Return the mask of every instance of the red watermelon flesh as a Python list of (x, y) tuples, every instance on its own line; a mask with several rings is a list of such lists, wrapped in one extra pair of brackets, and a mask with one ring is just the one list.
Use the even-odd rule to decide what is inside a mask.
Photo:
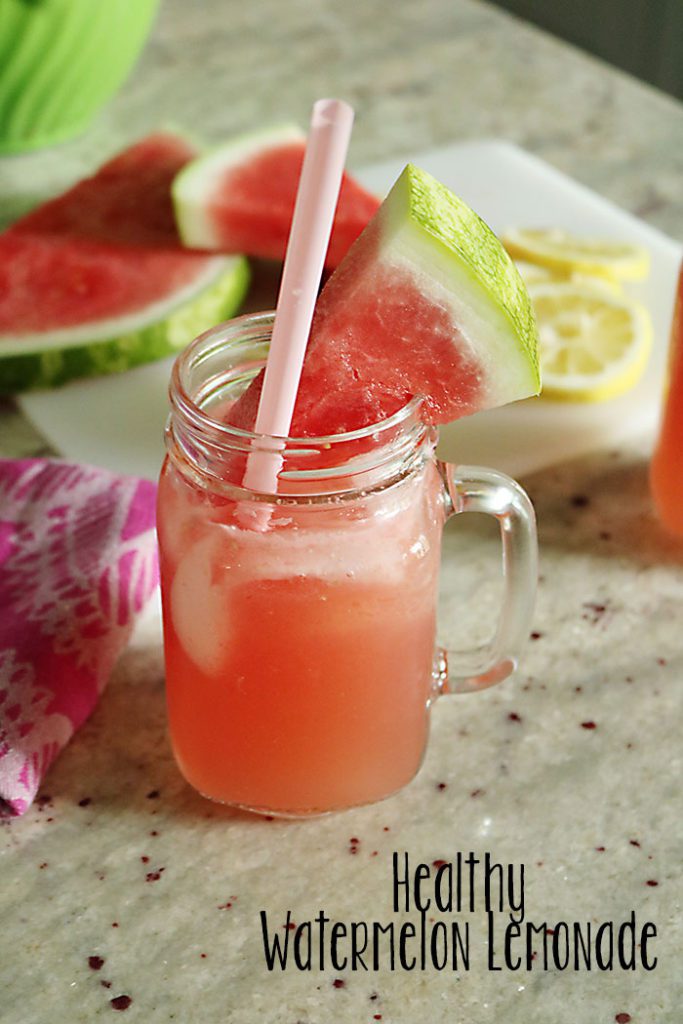
[[(217, 155), (201, 158), (188, 168), (174, 188), (177, 214), (182, 236), (189, 246), (227, 253), (240, 252), (262, 259), (283, 260), (289, 235), (305, 148), (305, 139), (265, 145), (259, 152), (251, 151), (231, 164), (230, 147), (226, 148), (226, 167), (216, 169)], [(365, 190), (349, 174), (344, 174), (325, 265), (328, 269), (335, 268), (378, 209), (380, 200)]]
[[(382, 205), (323, 289), (315, 310), (290, 436), (323, 436), (371, 426), (392, 414), (413, 397), (423, 397), (422, 417), (435, 425), (534, 395), (540, 391), (537, 330), (529, 296), (516, 268), (494, 233), (465, 203), (425, 171), (408, 164)], [(260, 386), (258, 377), (229, 412), (232, 424), (253, 430)]]
[[(424, 417), (432, 423), (444, 423), (475, 411), (481, 404), (479, 364), (459, 342), (450, 311), (424, 292), (409, 269), (388, 265), (378, 258), (379, 225), (372, 224), (326, 285), (317, 304), (290, 433), (290, 437), (321, 436), (360, 429), (393, 415), (418, 393), (425, 397)], [(262, 383), (261, 373), (229, 412), (230, 424), (250, 431), (254, 427)]]
[(97, 173), (22, 218), (0, 235), (0, 333), (16, 335), (75, 326), (137, 312), (194, 282), (207, 270), (212, 258), (181, 247), (174, 221), (170, 187), (179, 170), (195, 156), (195, 150), (184, 139), (165, 133), (147, 137), (107, 162)]

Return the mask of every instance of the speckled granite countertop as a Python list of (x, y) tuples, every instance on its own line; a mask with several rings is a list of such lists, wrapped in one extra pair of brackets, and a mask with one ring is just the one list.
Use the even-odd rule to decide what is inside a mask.
[[(550, 470), (524, 481), (536, 505), (540, 527), (541, 579), (534, 633), (517, 679), (475, 698), (440, 702), (434, 711), (431, 748), (413, 785), (381, 805), (300, 824), (258, 820), (216, 808), (189, 791), (174, 766), (165, 734), (162, 663), (156, 619), (151, 615), (123, 657), (95, 714), (55, 764), (32, 811), (0, 828), (0, 1019), (7, 1024), (90, 1021), (123, 1012), (129, 1021), (291, 1024), (552, 1022), (559, 1024), (679, 1024), (683, 1017), (680, 805), (683, 547), (663, 536), (650, 511), (646, 475), (651, 438)], [(481, 3), (463, 0), (343, 5), (329, 0), (200, 5), (168, 0), (136, 75), (85, 138), (53, 151), (0, 162), (0, 217), (9, 217), (41, 195), (60, 189), (122, 143), (160, 123), (185, 125), (213, 140), (252, 124), (294, 118), (305, 122), (312, 97), (341, 93), (358, 111), (351, 162), (361, 163), (465, 137), (500, 136), (517, 142), (668, 233), (683, 240), (683, 107)], [(284, 935), (288, 909), (297, 926), (324, 911), (333, 921), (421, 922), (419, 911), (393, 913), (392, 854), (408, 852), (411, 868), (475, 855), (526, 870), (525, 921), (564, 937), (561, 924), (629, 921), (657, 926), (648, 948), (658, 960), (655, 970), (575, 970), (543, 969), (541, 939), (530, 971), (503, 964), (505, 914), (494, 915), (495, 964), (489, 964), (482, 874), (476, 874), (475, 912), (433, 916), (470, 924), (470, 969), (390, 970), (388, 957), (374, 970), (266, 968), (259, 911), (266, 910), (269, 927)], [(463, 631), (490, 620), (496, 604), (496, 540), (471, 524), (447, 534), (444, 602), (459, 605)], [(0, 407), (0, 454), (25, 456), (46, 449), (29, 425), (6, 403)]]

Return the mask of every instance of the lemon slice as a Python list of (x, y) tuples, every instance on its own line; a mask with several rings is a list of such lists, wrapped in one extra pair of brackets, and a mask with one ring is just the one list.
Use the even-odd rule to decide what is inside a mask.
[(551, 269), (520, 259), (515, 259), (514, 262), (527, 288), (534, 285), (551, 282), (558, 279)]
[(576, 273), (620, 280), (637, 280), (645, 278), (649, 271), (649, 253), (640, 247), (625, 243), (601, 239), (577, 237), (559, 228), (545, 229), (512, 228), (503, 235), (503, 243), (512, 257), (546, 267), (558, 273), (569, 275)]
[(646, 366), (651, 346), (652, 332), (649, 314), (643, 306), (624, 296), (614, 295), (604, 289), (569, 282), (541, 284), (529, 287), (529, 292), (536, 314), (539, 333), (539, 347), (544, 396), (565, 401), (596, 402), (620, 395), (634, 386)]
[(514, 260), (515, 264), (527, 288), (538, 284), (568, 282), (606, 290), (613, 294), (622, 294), (622, 286), (619, 280), (596, 276), (591, 274), (577, 273), (568, 274), (554, 271), (546, 267), (523, 260)]
[(575, 272), (570, 275), (569, 278), (555, 278), (555, 280), (563, 280), (580, 287), (586, 287), (590, 289), (603, 291), (618, 296), (623, 294), (623, 288), (620, 280), (597, 276), (598, 275)]

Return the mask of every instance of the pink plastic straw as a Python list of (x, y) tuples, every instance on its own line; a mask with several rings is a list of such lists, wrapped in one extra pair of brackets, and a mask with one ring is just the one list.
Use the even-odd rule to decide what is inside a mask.
[[(321, 99), (314, 105), (284, 265), (270, 347), (255, 425), (255, 433), (279, 437), (288, 437), (294, 410), (306, 348), (341, 184), (354, 115), (352, 108), (341, 100)], [(278, 452), (254, 450), (248, 457), (243, 486), (262, 493), (275, 493), (283, 458)]]

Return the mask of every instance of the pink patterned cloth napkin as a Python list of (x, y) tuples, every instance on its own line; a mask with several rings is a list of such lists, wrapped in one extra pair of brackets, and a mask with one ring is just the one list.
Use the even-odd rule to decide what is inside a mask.
[(155, 486), (149, 482), (115, 475), (101, 469), (53, 460), (0, 460), (0, 814), (22, 814), (29, 807), (50, 764), (94, 708), (116, 660), (128, 640), (136, 617), (158, 584), (158, 571), (155, 532)]

